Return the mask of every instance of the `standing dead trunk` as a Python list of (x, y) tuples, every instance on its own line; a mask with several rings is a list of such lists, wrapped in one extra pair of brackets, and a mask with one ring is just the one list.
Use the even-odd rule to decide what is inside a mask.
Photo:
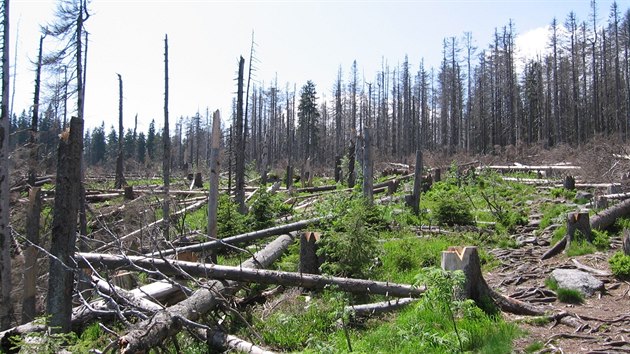
[(414, 174), (414, 180), (413, 191), (410, 199), (411, 205), (410, 205), (415, 215), (419, 215), (419, 209), (420, 195), (422, 188), (422, 177), (423, 163), (422, 154), (421, 150), (417, 150), (416, 153), (415, 169)]
[(351, 138), (350, 145), (348, 149), (348, 178), (347, 183), (349, 188), (353, 188), (355, 184), (356, 179), (355, 172), (355, 138)]
[(299, 271), (300, 273), (315, 274), (319, 274), (319, 263), (317, 253), (317, 242), (320, 236), (319, 233), (306, 231), (306, 232), (301, 233), (300, 240), (300, 250)]
[(114, 185), (116, 189), (121, 189), (126, 183), (124, 175), (124, 161), (123, 146), (124, 140), (123, 117), (123, 83), (121, 75), (117, 73), (119, 84), (119, 119), (118, 142), (118, 147), (116, 164), (115, 179), (115, 185)]
[(244, 190), (245, 182), (245, 164), (244, 160), (245, 154), (245, 149), (243, 135), (243, 92), (244, 70), (244, 58), (240, 56), (239, 65), (237, 91), (237, 105), (235, 133), (236, 152), (235, 171), (235, 199), (241, 214), (247, 214), (247, 208), (245, 204), (245, 194)]
[(2, 38), (2, 96), (0, 118), (0, 330), (8, 328), (11, 322), (12, 308), (12, 302), (10, 298), (11, 290), (11, 262), (10, 253), (11, 237), (9, 223), (10, 214), (9, 203), (9, 156), (10, 152), (9, 141), (10, 120), (9, 113), (9, 78), (10, 74), (9, 49), (9, 0), (2, 1), (2, 25), (3, 29)]
[(79, 193), (81, 174), (81, 159), (83, 146), (83, 119), (72, 117), (70, 123), (70, 130), (63, 133), (59, 142), (55, 199), (54, 203), (49, 280), (49, 289), (47, 307), (47, 312), (51, 315), (49, 324), (53, 331), (69, 332), (72, 310), (72, 301), (74, 273), (76, 266), (74, 255), (76, 239)]
[(36, 287), (38, 271), (38, 250), (36, 246), (39, 244), (39, 226), (41, 211), (41, 191), (39, 187), (31, 187), (29, 194), (29, 206), (27, 212), (27, 219), (26, 232), (29, 243), (25, 250), (24, 265), (23, 292), (22, 313), (21, 322), (26, 323), (32, 321), (36, 315)]
[(622, 249), (625, 255), (630, 256), (630, 230), (626, 229), (623, 231), (622, 248)]
[(576, 231), (580, 233), (582, 237), (588, 241), (588, 242), (592, 242), (592, 236), (591, 229), (588, 212), (573, 212), (567, 214), (567, 239), (566, 248), (570, 247), (571, 242), (577, 238)]
[(371, 129), (366, 127), (364, 130), (363, 147), (363, 193), (364, 197), (369, 204), (373, 204), (373, 166), (372, 149), (372, 145), (370, 133)]
[(564, 180), (563, 185), (564, 189), (569, 190), (575, 190), (575, 179), (573, 176), (569, 175), (567, 175)]
[(35, 87), (31, 127), (28, 182), (31, 188), (29, 192), (29, 206), (27, 212), (26, 239), (30, 242), (26, 247), (25, 252), (22, 312), (21, 323), (31, 322), (35, 318), (36, 312), (36, 286), (38, 269), (37, 266), (38, 252), (35, 246), (39, 244), (39, 240), (41, 209), (41, 201), (40, 188), (36, 187), (38, 156), (38, 127), (42, 58), (43, 36), (40, 37), (38, 60), (36, 72)]
[(208, 235), (210, 239), (216, 239), (218, 235), (217, 228), (217, 214), (218, 206), (219, 184), (220, 162), (219, 156), (220, 154), (220, 113), (217, 109), (213, 115), (212, 132), (212, 137), (210, 159), (209, 195), (208, 200)]
[(164, 129), (162, 138), (163, 140), (163, 184), (164, 198), (162, 206), (163, 214), (163, 236), (165, 240), (170, 240), (170, 199), (169, 195), (170, 179), (170, 170), (171, 148), (169, 129), (169, 113), (168, 108), (169, 90), (168, 67), (168, 36), (165, 35), (164, 43), (165, 83), (164, 110)]

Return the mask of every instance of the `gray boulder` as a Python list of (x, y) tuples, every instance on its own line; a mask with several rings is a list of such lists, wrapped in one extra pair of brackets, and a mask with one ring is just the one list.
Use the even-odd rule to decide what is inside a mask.
[(603, 282), (588, 273), (574, 269), (554, 269), (551, 274), (551, 278), (557, 282), (559, 288), (571, 289), (579, 291), (586, 296), (592, 296), (597, 291), (604, 291), (604, 286)]

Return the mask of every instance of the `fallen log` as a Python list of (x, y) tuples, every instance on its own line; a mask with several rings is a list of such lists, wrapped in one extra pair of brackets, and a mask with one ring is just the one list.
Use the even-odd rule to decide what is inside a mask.
[(222, 352), (232, 349), (236, 351), (241, 353), (254, 354), (274, 354), (274, 352), (270, 351), (246, 341), (239, 338), (235, 336), (226, 334), (220, 331), (214, 331), (208, 334), (208, 339), (211, 345), (215, 347)]
[(397, 297), (418, 297), (424, 292), (424, 288), (408, 285), (361, 279), (347, 278), (292, 272), (278, 271), (239, 266), (229, 266), (181, 261), (169, 259), (151, 258), (140, 256), (128, 256), (92, 253), (77, 253), (76, 258), (79, 267), (105, 267), (109, 269), (137, 269), (138, 266), (149, 269), (155, 269), (167, 275), (177, 275), (183, 272), (193, 276), (214, 279), (228, 280), (299, 287), (311, 289), (322, 289), (327, 286), (333, 285), (343, 291), (364, 294), (376, 294)]
[(385, 313), (394, 311), (404, 307), (419, 300), (416, 298), (399, 298), (394, 300), (390, 300), (374, 303), (357, 305), (347, 306), (346, 305), (345, 310), (351, 312), (354, 316), (361, 317), (365, 317)]
[(145, 256), (150, 257), (169, 256), (181, 252), (196, 252), (212, 250), (228, 247), (231, 245), (248, 242), (259, 239), (271, 236), (279, 235), (296, 231), (315, 225), (330, 218), (330, 217), (319, 217), (300, 221), (288, 224), (276, 226), (271, 228), (261, 230), (219, 239), (197, 244), (162, 250), (147, 254)]
[[(196, 321), (202, 316), (215, 308), (225, 296), (233, 295), (240, 287), (240, 283), (233, 281), (220, 281), (214, 280), (208, 282), (205, 286), (197, 290), (187, 299), (173, 306), (158, 312), (151, 318), (137, 323), (134, 328), (120, 338), (119, 345), (122, 353), (135, 353), (148, 350), (157, 347), (165, 339), (179, 332), (183, 325), (181, 319), (185, 319), (189, 321)], [(295, 233), (279, 237), (262, 250), (258, 252), (251, 258), (239, 265), (245, 268), (263, 268), (268, 266), (281, 256), (288, 247), (294, 241)]]

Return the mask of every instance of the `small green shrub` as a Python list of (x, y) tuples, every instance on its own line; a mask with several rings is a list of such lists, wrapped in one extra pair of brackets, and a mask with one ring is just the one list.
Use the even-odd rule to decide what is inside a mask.
[(574, 289), (558, 288), (556, 292), (558, 300), (564, 303), (579, 304), (584, 303), (584, 298), (581, 292)]
[(613, 275), (619, 278), (630, 278), (630, 256), (626, 255), (620, 251), (617, 251), (609, 260), (609, 264)]
[(383, 220), (377, 207), (366, 203), (361, 197), (354, 199), (349, 199), (344, 203), (345, 207), (340, 210), (337, 218), (335, 218), (327, 232), (321, 237), (318, 255), (323, 256), (325, 260), (320, 269), (325, 273), (346, 277), (365, 278), (374, 270), (374, 261), (380, 252), (377, 243), (378, 231), (383, 229), (386, 224)]
[(451, 226), (456, 225), (474, 225), (474, 221), (470, 206), (465, 202), (463, 202), (464, 198), (455, 194), (446, 196), (437, 202), (436, 210), (434, 211), (436, 220), (440, 225), (447, 225)]
[(568, 189), (557, 187), (559, 188), (554, 188), (550, 190), (550, 193), (552, 197), (557, 198), (561, 197), (567, 200), (574, 200), (576, 195), (576, 191), (574, 190), (566, 190)]
[(597, 230), (593, 229), (592, 232), (593, 236), (593, 240), (592, 243), (598, 251), (605, 251), (609, 249), (610, 247), (610, 238), (608, 232), (604, 230), (604, 231)]

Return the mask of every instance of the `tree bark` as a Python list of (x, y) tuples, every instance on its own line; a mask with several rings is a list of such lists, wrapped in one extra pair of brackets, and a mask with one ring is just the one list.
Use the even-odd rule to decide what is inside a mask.
[(123, 83), (121, 75), (117, 73), (119, 82), (119, 120), (118, 143), (118, 150), (116, 162), (115, 183), (114, 185), (116, 189), (120, 189), (126, 185), (124, 174), (124, 164), (123, 147), (124, 139), (123, 116)]
[(221, 352), (226, 352), (230, 348), (237, 352), (241, 353), (252, 354), (274, 354), (274, 352), (265, 349), (243, 340), (235, 336), (226, 334), (222, 332), (218, 331), (213, 332), (208, 334), (208, 338), (211, 345), (216, 348)]
[(417, 149), (416, 153), (416, 157), (414, 175), (414, 179), (413, 192), (411, 200), (412, 204), (411, 206), (414, 214), (419, 215), (419, 210), (420, 194), (422, 190), (422, 176), (423, 166), (422, 151)]
[(210, 165), (209, 190), (208, 205), (208, 236), (212, 239), (217, 239), (217, 215), (218, 205), (219, 185), (220, 163), (220, 113), (218, 110), (213, 113), (212, 134), (211, 142)]
[(347, 306), (345, 310), (353, 312), (354, 316), (363, 317), (381, 314), (394, 311), (404, 307), (419, 300), (416, 298), (398, 298), (390, 300), (374, 303), (358, 305)]
[(419, 297), (425, 289), (410, 285), (360, 279), (347, 278), (260, 269), (256, 266), (229, 266), (181, 261), (169, 259), (149, 258), (142, 256), (124, 256), (104, 254), (80, 253), (77, 258), (82, 267), (90, 263), (93, 267), (103, 267), (121, 269), (136, 269), (132, 264), (149, 269), (156, 269), (165, 274), (176, 275), (184, 272), (193, 276), (234, 281), (302, 287), (312, 289), (322, 289), (327, 286), (334, 285), (340, 290), (353, 293), (386, 295), (396, 297)]
[(32, 187), (29, 193), (29, 207), (27, 211), (27, 218), (28, 222), (26, 226), (27, 239), (29, 242), (24, 252), (24, 262), (23, 295), (21, 323), (26, 323), (35, 319), (36, 313), (36, 287), (38, 271), (38, 262), (39, 254), (38, 249), (34, 246), (39, 245), (39, 235), (41, 208), (41, 191), (39, 187)]
[(165, 240), (170, 240), (170, 198), (169, 194), (170, 182), (171, 143), (170, 140), (168, 103), (169, 99), (169, 89), (168, 66), (168, 36), (165, 35), (164, 43), (165, 83), (164, 108), (164, 129), (162, 138), (163, 142), (163, 184), (164, 198), (162, 206), (163, 214), (163, 236)]
[(319, 233), (306, 231), (301, 233), (300, 240), (300, 248), (299, 271), (300, 273), (315, 274), (319, 274), (319, 266), (320, 268), (319, 260), (317, 254), (317, 250), (318, 246), (316, 242), (318, 241), (319, 237)]
[[(136, 327), (120, 338), (119, 345), (122, 353), (135, 353), (155, 347), (161, 343), (164, 339), (177, 333), (182, 329), (182, 323), (178, 318), (184, 318), (194, 322), (216, 307), (224, 297), (235, 293), (240, 287), (239, 283), (233, 281), (223, 282), (214, 280), (207, 283), (205, 287), (198, 289), (187, 299), (177, 304), (159, 312), (154, 316), (147, 320), (139, 322)], [(250, 268), (267, 267), (280, 257), (293, 241), (293, 236), (285, 235), (278, 238), (262, 250), (258, 252), (251, 258), (239, 265), (244, 268)]]
[(623, 232), (622, 245), (622, 249), (625, 255), (630, 256), (630, 230), (626, 229)]
[(372, 145), (370, 133), (371, 133), (371, 129), (366, 127), (364, 130), (363, 149), (363, 195), (364, 197), (370, 205), (373, 204), (373, 166), (374, 162), (372, 156)]
[(74, 272), (76, 265), (74, 258), (74, 252), (76, 245), (77, 217), (78, 216), (81, 173), (81, 163), (83, 144), (83, 119), (72, 117), (70, 123), (70, 130), (63, 133), (59, 142), (56, 185), (56, 194), (54, 203), (49, 280), (49, 289), (47, 307), (47, 312), (51, 315), (49, 325), (53, 331), (69, 332), (72, 310), (72, 303)]
[(11, 257), (10, 253), (11, 241), (11, 236), (9, 224), (10, 215), (9, 194), (9, 157), (10, 153), (9, 138), (10, 125), (9, 106), (9, 80), (10, 76), (9, 45), (9, 0), (2, 1), (2, 25), (3, 29), (2, 38), (2, 98), (0, 110), (0, 330), (8, 328), (11, 322), (12, 308), (12, 302), (10, 297), (12, 288), (11, 279)]
[(235, 180), (236, 178), (235, 193), (235, 200), (238, 205), (238, 209), (241, 214), (247, 214), (247, 209), (245, 203), (244, 187), (245, 183), (244, 140), (243, 131), (243, 92), (244, 70), (244, 58), (240, 56), (239, 65), (237, 91), (237, 105), (235, 133), (236, 153)]

